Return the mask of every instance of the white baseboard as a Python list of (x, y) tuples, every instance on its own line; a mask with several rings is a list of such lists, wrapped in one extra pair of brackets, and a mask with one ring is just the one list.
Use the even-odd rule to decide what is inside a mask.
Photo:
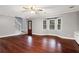
[(17, 32), (19, 33), (12, 34), (4, 35), (0, 36), (0, 38), (12, 36), (20, 35), (24, 33), (20, 32)]
[(74, 38), (68, 37), (66, 37), (54, 34), (40, 34), (34, 33), (32, 34), (39, 35), (48, 35), (57, 36), (61, 38), (69, 39), (74, 40)]
[[(35, 35), (48, 35), (57, 36), (61, 38), (70, 39), (72, 40), (76, 38), (66, 37), (54, 34), (42, 34), (32, 33)], [(24, 33), (19, 32), (19, 33), (12, 34), (8, 35), (0, 36), (0, 38), (11, 36), (24, 34)]]

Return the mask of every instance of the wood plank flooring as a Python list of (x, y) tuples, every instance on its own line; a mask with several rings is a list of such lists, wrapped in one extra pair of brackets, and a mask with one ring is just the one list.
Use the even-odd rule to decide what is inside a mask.
[(17, 35), (19, 36), (14, 36), (2, 38), (0, 38), (0, 53), (78, 53), (79, 51), (79, 45), (77, 44), (75, 40), (65, 39), (59, 37), (53, 36), (47, 36), (49, 35), (45, 36), (33, 35), (32, 36), (24, 35)]

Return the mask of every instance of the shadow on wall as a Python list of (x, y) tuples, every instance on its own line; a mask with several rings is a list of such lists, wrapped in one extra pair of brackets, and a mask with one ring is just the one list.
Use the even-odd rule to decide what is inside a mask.
[(11, 36), (12, 35), (16, 35), (21, 33), (15, 26), (15, 22), (16, 18), (14, 17), (4, 16), (0, 16), (0, 37)]

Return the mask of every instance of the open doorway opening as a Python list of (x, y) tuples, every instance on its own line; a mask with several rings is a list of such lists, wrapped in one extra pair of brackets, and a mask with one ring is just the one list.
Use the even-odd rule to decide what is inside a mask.
[(32, 21), (30, 20), (28, 20), (28, 35), (32, 35)]

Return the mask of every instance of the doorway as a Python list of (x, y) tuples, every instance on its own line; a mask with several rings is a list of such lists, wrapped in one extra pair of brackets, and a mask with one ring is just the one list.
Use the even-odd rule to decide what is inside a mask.
[(30, 20), (28, 20), (28, 35), (32, 36), (32, 21)]

